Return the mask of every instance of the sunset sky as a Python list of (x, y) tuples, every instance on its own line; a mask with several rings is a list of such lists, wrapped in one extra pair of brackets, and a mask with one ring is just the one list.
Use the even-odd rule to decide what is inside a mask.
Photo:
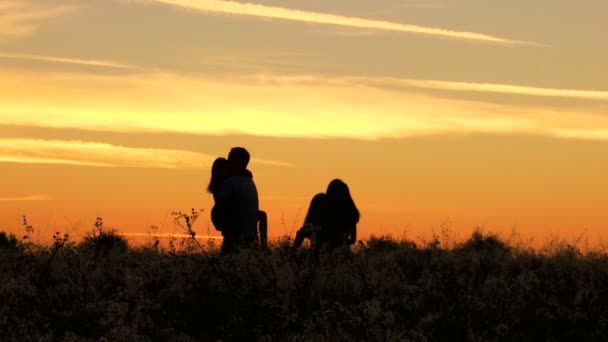
[(252, 2), (209, 0), (0, 0), (0, 229), (20, 234), (23, 214), (44, 239), (57, 230), (78, 236), (90, 229), (97, 218), (125, 233), (147, 233), (154, 224), (164, 233), (177, 232), (169, 214), (175, 210), (204, 209), (195, 231), (215, 235), (208, 216), (213, 200), (205, 191), (211, 162), (234, 146), (244, 146), (253, 154), (250, 165), (260, 196), (261, 207), (268, 212), (271, 238), (294, 233), (301, 224), (310, 199), (336, 177), (346, 181), (362, 214), (359, 237), (384, 234), (412, 238), (425, 237), (446, 227), (464, 238), (476, 227), (508, 236), (512, 230), (541, 242), (555, 236), (571, 241), (582, 234), (594, 244), (608, 240), (608, 115), (608, 1), (524, 0), (498, 1), (466, 0), (256, 0)]

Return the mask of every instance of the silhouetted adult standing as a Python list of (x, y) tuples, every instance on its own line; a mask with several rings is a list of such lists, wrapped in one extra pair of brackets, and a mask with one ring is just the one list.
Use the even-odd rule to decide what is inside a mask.
[[(229, 151), (228, 161), (236, 168), (235, 173), (237, 175), (243, 175), (252, 179), (253, 179), (253, 174), (247, 169), (250, 159), (250, 154), (245, 148), (241, 147), (234, 147)], [(262, 248), (266, 248), (268, 239), (267, 234), (267, 216), (266, 212), (258, 209), (257, 214), (257, 224), (259, 236), (259, 241)], [(256, 199), (257, 197), (257, 188), (256, 190)]]
[(247, 168), (250, 158), (248, 151), (244, 148), (240, 147), (235, 147), (230, 150), (228, 157), (229, 172), (223, 183), (219, 188), (218, 197), (218, 201), (223, 209), (223, 216), (226, 221), (226, 232), (223, 231), (224, 239), (222, 246), (222, 251), (227, 252), (231, 251), (240, 246), (252, 246), (256, 243), (258, 235), (257, 228), (259, 217), (259, 204), (257, 188), (253, 180), (253, 175)]

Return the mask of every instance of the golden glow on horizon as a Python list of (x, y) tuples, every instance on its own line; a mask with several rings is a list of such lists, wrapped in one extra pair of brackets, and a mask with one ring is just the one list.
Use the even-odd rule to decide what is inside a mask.
[(539, 45), (539, 43), (513, 40), (480, 33), (448, 30), (444, 29), (396, 23), (387, 21), (364, 19), (317, 12), (305, 11), (265, 5), (221, 0), (148, 0), (150, 1), (163, 3), (178, 7), (197, 10), (205, 12), (216, 12), (237, 15), (244, 15), (321, 24), (333, 25), (364, 29), (422, 34), (436, 36), (509, 45)]
[[(186, 234), (172, 233), (119, 233), (126, 237), (152, 237), (173, 238), (191, 238), (191, 235)], [(219, 240), (223, 240), (223, 237), (219, 235), (200, 235), (198, 234), (194, 237), (197, 239), (210, 240), (208, 239)]]

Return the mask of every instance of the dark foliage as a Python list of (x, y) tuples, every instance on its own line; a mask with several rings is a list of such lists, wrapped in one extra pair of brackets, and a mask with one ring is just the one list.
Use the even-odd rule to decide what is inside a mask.
[(6, 232), (0, 232), (0, 248), (16, 248), (18, 244), (18, 241), (15, 235), (11, 234), (10, 235), (5, 233)]
[(103, 226), (103, 221), (101, 218), (97, 218), (93, 231), (85, 234), (84, 238), (79, 247), (82, 249), (89, 250), (98, 255), (100, 254), (105, 255), (112, 252), (122, 254), (126, 253), (128, 249), (128, 241), (114, 229), (105, 229)]
[(420, 246), (408, 241), (396, 241), (389, 237), (373, 238), (348, 250), (317, 254), (306, 249), (293, 251), (288, 240), (279, 240), (266, 251), (251, 250), (220, 257), (216, 247), (196, 252), (191, 248), (162, 250), (158, 245), (130, 248), (121, 236), (100, 226), (77, 245), (56, 233), (53, 245), (16, 248), (19, 241), (0, 233), (0, 341), (87, 341), (111, 340), (116, 341), (357, 341), (603, 341), (608, 335), (608, 257), (602, 253), (581, 254), (574, 246), (564, 246), (550, 255), (512, 248), (495, 236), (476, 233), (467, 241), (447, 250), (433, 242)]

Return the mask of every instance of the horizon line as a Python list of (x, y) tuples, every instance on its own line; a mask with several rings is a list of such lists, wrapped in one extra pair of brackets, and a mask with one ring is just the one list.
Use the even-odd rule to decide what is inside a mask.
[[(152, 237), (173, 238), (191, 238), (192, 236), (188, 234), (180, 233), (124, 233), (120, 232), (119, 234), (123, 236), (130, 237)], [(195, 237), (196, 239), (219, 240), (224, 240), (223, 236), (215, 235), (202, 235), (196, 234)]]

